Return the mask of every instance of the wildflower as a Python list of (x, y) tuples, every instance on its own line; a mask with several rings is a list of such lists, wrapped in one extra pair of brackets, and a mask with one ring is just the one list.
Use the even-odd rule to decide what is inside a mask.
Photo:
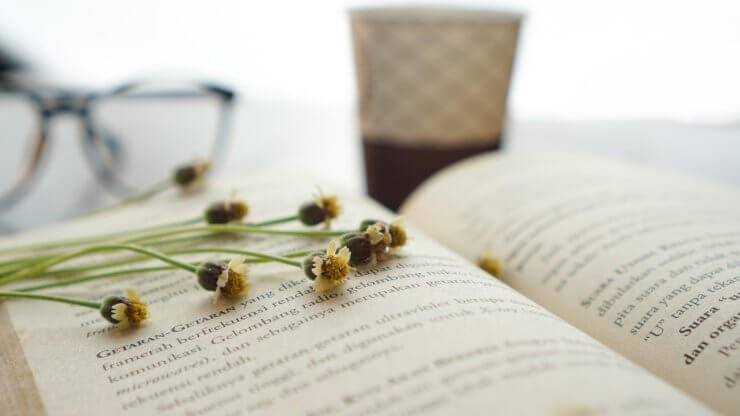
[(248, 213), (249, 207), (245, 201), (235, 198), (235, 193), (232, 193), (231, 197), (225, 201), (216, 202), (210, 205), (205, 212), (204, 216), (207, 223), (212, 224), (224, 224), (242, 221)]
[(366, 219), (361, 222), (359, 227), (359, 231), (364, 232), (370, 226), (382, 221), (374, 219)]
[(501, 267), (499, 261), (495, 258), (487, 251), (481, 256), (480, 256), (477, 263), (479, 267), (495, 277), (501, 277)]
[(307, 277), (314, 281), (314, 287), (317, 292), (324, 292), (341, 285), (345, 282), (348, 275), (352, 269), (349, 263), (351, 252), (346, 246), (341, 248), (337, 253), (337, 242), (332, 239), (325, 253), (319, 252), (312, 253), (304, 261), (304, 271)]
[(200, 265), (196, 271), (199, 283), (204, 289), (215, 292), (213, 301), (214, 305), (222, 294), (226, 296), (233, 297), (246, 295), (248, 290), (247, 279), (247, 269), (244, 257), (239, 256), (232, 259), (228, 265), (219, 263), (207, 262)]
[(341, 236), (340, 241), (343, 247), (347, 247), (351, 252), (349, 263), (353, 267), (358, 265), (370, 262), (373, 252), (373, 246), (369, 239), (365, 233), (357, 232), (348, 233)]
[(175, 171), (173, 178), (175, 183), (183, 188), (188, 188), (192, 187), (201, 181), (206, 172), (210, 169), (211, 165), (209, 160), (196, 160), (188, 164), (178, 167)]
[(379, 221), (367, 227), (366, 228), (364, 233), (367, 237), (372, 245), (372, 251), (370, 261), (370, 265), (371, 267), (376, 265), (378, 260), (381, 260), (387, 251), (392, 241), (392, 238), (390, 233), (388, 224)]
[(113, 296), (105, 298), (102, 303), (100, 308), (100, 312), (103, 318), (121, 328), (125, 328), (131, 326), (137, 326), (148, 317), (146, 303), (141, 302), (137, 294), (134, 290), (127, 290), (127, 297)]
[(331, 221), (339, 216), (341, 211), (341, 207), (337, 199), (338, 199), (336, 195), (324, 195), (319, 193), (314, 200), (303, 204), (299, 207), (298, 218), (304, 225), (316, 225), (321, 223), (325, 223), (326, 229), (330, 227)]
[(407, 241), (407, 234), (405, 229), (402, 224), (402, 221), (399, 217), (390, 223), (388, 230), (390, 234), (391, 238), (390, 248), (395, 249), (405, 245)]

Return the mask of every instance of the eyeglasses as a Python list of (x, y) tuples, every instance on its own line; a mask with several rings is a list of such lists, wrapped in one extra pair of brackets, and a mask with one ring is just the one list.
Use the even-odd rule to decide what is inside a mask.
[(38, 175), (48, 145), (51, 120), (57, 115), (68, 114), (78, 117), (83, 128), (81, 143), (85, 154), (95, 175), (107, 189), (122, 196), (141, 190), (169, 176), (176, 166), (196, 158), (216, 160), (222, 155), (226, 143), (235, 94), (232, 90), (215, 84), (147, 82), (126, 84), (105, 93), (81, 93), (68, 91), (31, 89), (12, 85), (0, 85), (0, 210), (10, 207), (25, 195)]

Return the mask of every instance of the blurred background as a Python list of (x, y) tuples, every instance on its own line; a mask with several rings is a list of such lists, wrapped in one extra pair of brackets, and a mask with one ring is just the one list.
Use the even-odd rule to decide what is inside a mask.
[[(295, 1), (131, 1), (127, 2), (0, 0), (0, 47), (29, 69), (23, 76), (45, 84), (83, 90), (105, 90), (126, 81), (144, 79), (177, 79), (214, 81), (238, 92), (230, 144), (215, 168), (219, 174), (270, 168), (303, 171), (347, 189), (362, 191), (365, 185), (357, 112), (357, 95), (348, 8), (405, 4), (397, 2)], [(513, 10), (523, 14), (509, 92), (504, 147), (514, 153), (551, 149), (580, 151), (617, 156), (740, 186), (740, 4), (736, 1), (519, 1), (423, 2), (434, 4)], [(0, 230), (9, 232), (60, 220), (115, 200), (97, 181), (78, 142), (83, 128), (75, 118), (54, 118), (34, 188), (16, 205), (0, 213)], [(0, 132), (0, 154), (9, 153), (10, 143)], [(166, 152), (167, 142), (152, 143), (152, 153)]]

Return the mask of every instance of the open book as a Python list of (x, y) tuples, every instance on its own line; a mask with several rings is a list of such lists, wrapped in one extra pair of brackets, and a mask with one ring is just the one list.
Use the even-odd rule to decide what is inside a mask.
[[(274, 264), (254, 265), (250, 271), (250, 293), (246, 298), (212, 305), (209, 297), (187, 272), (167, 271), (93, 281), (52, 291), (98, 299), (134, 286), (150, 306), (151, 320), (138, 329), (114, 330), (93, 311), (49, 302), (6, 300), (0, 304), (1, 414), (120, 414), (237, 415), (244, 414), (357, 415), (416, 415), (453, 414), (656, 415), (737, 414), (740, 409), (740, 333), (740, 193), (727, 188), (624, 164), (572, 155), (519, 156), (486, 155), (465, 161), (438, 174), (419, 189), (402, 208), (411, 237), (408, 245), (375, 267), (360, 267), (342, 288), (318, 295), (299, 271)], [(3, 241), (4, 246), (160, 223), (197, 215), (208, 202), (224, 198), (235, 186), (252, 207), (249, 221), (291, 213), (311, 192), (312, 182), (268, 174), (219, 179), (197, 196), (164, 195), (145, 204), (24, 234)], [(218, 244), (282, 253), (327, 243), (291, 237), (230, 236), (218, 240)], [(363, 197), (339, 194), (345, 210), (334, 228), (354, 228), (364, 218), (392, 219), (394, 215)], [(475, 266), (476, 258), (487, 250), (500, 261), (502, 272), (497, 279)]]

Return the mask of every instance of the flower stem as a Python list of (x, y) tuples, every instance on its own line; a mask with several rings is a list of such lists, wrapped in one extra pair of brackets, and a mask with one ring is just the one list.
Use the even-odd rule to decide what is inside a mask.
[(260, 227), (264, 226), (275, 225), (289, 222), (294, 221), (298, 219), (298, 215), (290, 215), (292, 216), (281, 217), (270, 220), (263, 221), (254, 223), (248, 223), (247, 225), (251, 226)]
[[(200, 216), (184, 220), (132, 230), (109, 233), (70, 239), (60, 240), (44, 243), (38, 243), (12, 247), (0, 251), (1, 255), (11, 254), (25, 251), (46, 250), (63, 247), (67, 248), (80, 245), (98, 242), (103, 240), (129, 236), (131, 234), (150, 232), (167, 228), (184, 226), (196, 224), (204, 220)], [(13, 264), (27, 260), (37, 260), (39, 256), (30, 256), (32, 257), (19, 258), (3, 261), (0, 265)]]
[[(50, 259), (62, 254), (64, 252), (56, 252), (56, 253), (19, 258), (4, 262), (0, 262), (0, 276), (7, 275), (22, 269), (31, 264)], [(149, 241), (141, 243), (142, 246), (155, 247), (165, 246), (180, 243), (195, 241), (214, 236), (212, 233), (203, 233), (194, 235), (176, 238), (153, 241)]]
[(85, 215), (88, 216), (110, 211), (120, 208), (126, 205), (138, 202), (150, 198), (155, 195), (164, 191), (175, 185), (175, 184), (171, 177), (156, 183), (148, 188), (127, 197), (123, 198), (112, 205), (97, 209)]
[(13, 291), (0, 291), (0, 298), (23, 298), (52, 301), (87, 307), (96, 309), (100, 309), (101, 303), (72, 298), (51, 295)]
[[(168, 266), (158, 266), (118, 270), (73, 278), (67, 278), (54, 282), (27, 287), (17, 290), (21, 292), (41, 290), (56, 287), (60, 287), (93, 280), (122, 275), (143, 273), (157, 271), (170, 270), (176, 267), (167, 265)], [(165, 253), (169, 254), (220, 253), (242, 254), (249, 256), (256, 257), (254, 252), (242, 250), (216, 247), (191, 248), (175, 250)], [(261, 255), (258, 258), (248, 259), (244, 263), (263, 263), (271, 261), (279, 261), (272, 258), (272, 256)], [(310, 251), (298, 251), (276, 257), (287, 258), (303, 257), (312, 252)], [(76, 270), (68, 269), (63, 272), (70, 272), (88, 271), (86, 270)], [(189, 263), (196, 267), (200, 262)], [(146, 258), (137, 257), (136, 260), (146, 260)]]
[(157, 271), (172, 270), (174, 266), (156, 266), (144, 268), (119, 270), (85, 276), (72, 279), (64, 279), (59, 281), (38, 285), (17, 289), (18, 292), (32, 292), (40, 290), (71, 285), (88, 281), (129, 274), (136, 274)]
[(31, 267), (15, 272), (0, 279), (0, 284), (4, 284), (38, 274), (57, 264), (67, 261), (74, 258), (93, 253), (104, 251), (124, 250), (131, 251), (159, 259), (174, 266), (179, 267), (192, 272), (196, 270), (195, 266), (185, 263), (179, 261), (162, 253), (140, 246), (132, 244), (104, 244), (90, 247), (89, 247), (70, 253), (58, 256)]
[(180, 234), (204, 231), (209, 231), (213, 233), (244, 233), (257, 234), (280, 235), (307, 237), (330, 237), (341, 236), (349, 231), (311, 230), (281, 230), (248, 225), (234, 224), (225, 224), (223, 225), (189, 226), (177, 227), (162, 231), (156, 231), (133, 238), (124, 242), (129, 243), (138, 243), (155, 238), (163, 237)]
[[(101, 269), (141, 262), (148, 260), (148, 256), (137, 256), (133, 257), (128, 257), (102, 263), (82, 266), (57, 269), (53, 271), (47, 271), (40, 273), (33, 277), (47, 277), (52, 276), (57, 277), (61, 277), (83, 273)], [(162, 252), (167, 255), (207, 253), (213, 253), (224, 252), (224, 250), (231, 250), (230, 253), (237, 253), (236, 249), (220, 248), (222, 247), (212, 248), (190, 247), (169, 250)], [(301, 257), (310, 253), (310, 251), (300, 251), (286, 254), (284, 257)], [(261, 263), (267, 261), (264, 259), (247, 259), (246, 263)], [(0, 284), (2, 283), (2, 279), (0, 279)]]
[[(180, 252), (183, 253), (189, 252), (188, 250), (198, 250), (193, 252), (212, 252), (225, 253), (240, 254), (270, 261), (274, 261), (298, 267), (302, 267), (302, 263), (294, 260), (286, 256), (271, 255), (271, 254), (246, 250), (225, 248), (213, 247), (207, 248), (202, 248), (184, 249)], [(301, 252), (297, 255), (304, 256), (310, 252)], [(296, 253), (292, 253), (290, 254), (296, 255)]]
[(214, 234), (210, 233), (202, 233), (181, 237), (168, 239), (149, 241), (143, 242), (141, 245), (152, 247), (164, 246), (187, 242), (197, 241), (203, 239), (214, 236)]
[[(127, 237), (136, 238), (137, 234), (144, 234), (145, 237), (149, 237), (149, 233), (154, 231), (197, 224), (203, 221), (203, 217), (199, 216), (184, 220), (131, 230), (115, 232), (43, 243), (39, 243), (23, 245), (0, 250), (0, 255), (6, 255), (26, 251), (38, 251), (49, 250), (63, 247), (68, 248), (85, 244), (100, 242), (104, 240)], [(17, 258), (7, 260), (0, 262), (0, 272), (7, 271), (12, 268), (11, 265), (17, 265), (18, 263), (35, 262), (41, 259), (48, 259), (62, 253), (55, 253)], [(242, 224), (231, 224), (232, 226), (253, 227), (261, 227), (286, 223), (298, 219), (297, 215), (292, 215), (254, 223)], [(195, 236), (178, 239), (171, 239), (146, 243), (146, 245), (162, 245), (175, 243), (195, 239)], [(208, 237), (214, 233), (208, 234), (201, 234), (197, 237)]]

